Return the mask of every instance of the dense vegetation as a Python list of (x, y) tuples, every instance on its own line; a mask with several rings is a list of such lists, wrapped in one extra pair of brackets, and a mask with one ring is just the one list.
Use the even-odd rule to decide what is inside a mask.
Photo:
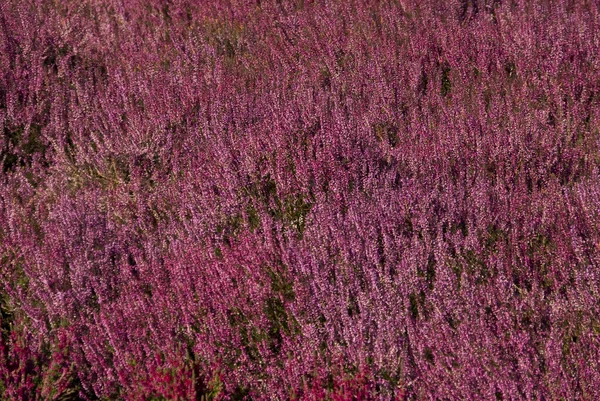
[(2, 0), (0, 8), (0, 400), (599, 400), (600, 394), (600, 3), (592, 0), (338, 0), (320, 1), (298, 0)]

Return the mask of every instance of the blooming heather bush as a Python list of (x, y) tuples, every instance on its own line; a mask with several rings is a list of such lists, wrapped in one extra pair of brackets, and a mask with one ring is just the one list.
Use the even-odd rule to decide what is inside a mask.
[(9, 0), (0, 2), (0, 296), (2, 336), (0, 346), (0, 399), (19, 400), (594, 400), (600, 397), (600, 12), (599, 3), (585, 0), (315, 1), (55, 0)]
[(0, 320), (1, 329), (0, 348), (0, 382), (3, 399), (12, 400), (37, 400), (58, 399), (75, 395), (79, 390), (78, 383), (73, 371), (75, 365), (71, 362), (69, 357), (71, 338), (69, 330), (62, 328), (55, 330), (50, 336), (52, 342), (43, 339), (35, 341), (34, 337), (27, 329), (21, 317), (11, 309), (7, 300), (3, 298)]

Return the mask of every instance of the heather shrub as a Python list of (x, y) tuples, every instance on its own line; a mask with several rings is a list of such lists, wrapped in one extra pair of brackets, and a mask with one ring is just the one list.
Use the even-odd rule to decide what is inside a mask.
[(77, 394), (80, 389), (75, 369), (75, 365), (71, 360), (71, 352), (72, 336), (70, 331), (67, 327), (54, 330), (49, 339), (41, 338), (28, 330), (26, 319), (11, 303), (9, 298), (4, 295), (0, 304), (1, 309), (0, 324), (1, 329), (0, 358), (0, 393), (5, 400), (33, 400), (66, 399)]
[(9, 0), (0, 4), (0, 285), (1, 300), (0, 398), (54, 400), (522, 400), (597, 399), (599, 386), (600, 314), (598, 301), (600, 250), (600, 113), (598, 4), (588, 1), (256, 1), (193, 2), (184, 0), (98, 1)]

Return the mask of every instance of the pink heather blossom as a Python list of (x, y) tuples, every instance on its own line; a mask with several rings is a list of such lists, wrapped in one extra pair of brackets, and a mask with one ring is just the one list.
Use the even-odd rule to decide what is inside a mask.
[(0, 11), (0, 400), (37, 400), (598, 400), (600, 395), (600, 2), (581, 0), (344, 0), (223, 0), (208, 2), (184, 0), (3, 0)]

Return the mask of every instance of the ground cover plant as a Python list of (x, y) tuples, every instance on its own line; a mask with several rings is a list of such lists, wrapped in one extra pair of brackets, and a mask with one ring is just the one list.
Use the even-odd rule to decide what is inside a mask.
[(0, 400), (599, 400), (600, 391), (600, 2), (580, 0), (328, 0), (218, 0), (3, 0), (0, 11)]

